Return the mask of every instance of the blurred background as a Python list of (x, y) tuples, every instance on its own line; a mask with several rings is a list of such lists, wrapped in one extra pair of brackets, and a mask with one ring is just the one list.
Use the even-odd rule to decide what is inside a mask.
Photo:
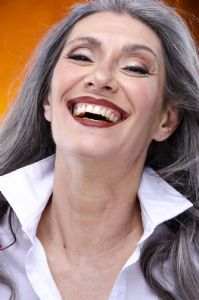
[[(49, 28), (55, 22), (68, 13), (67, 12), (73, 3), (81, 1), (53, 0), (0, 0), (0, 35), (1, 39), (0, 46), (0, 116), (4, 116), (3, 115), (10, 104), (19, 84), (20, 75), (33, 50), (42, 36)], [(182, 15), (185, 16), (183, 11), (187, 12), (186, 17), (191, 30), (199, 42), (199, 21), (195, 20), (199, 17), (199, 1), (195, 0), (168, 0), (167, 3), (182, 11)], [(191, 15), (194, 14), (196, 18)]]

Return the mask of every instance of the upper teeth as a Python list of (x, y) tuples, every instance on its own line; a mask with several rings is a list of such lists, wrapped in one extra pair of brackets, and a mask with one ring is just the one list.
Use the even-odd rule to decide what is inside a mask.
[(81, 103), (77, 103), (74, 107), (73, 114), (76, 116), (84, 115), (86, 112), (100, 115), (105, 117), (110, 121), (115, 123), (119, 121), (121, 118), (120, 114), (112, 109), (103, 106), (91, 104)]

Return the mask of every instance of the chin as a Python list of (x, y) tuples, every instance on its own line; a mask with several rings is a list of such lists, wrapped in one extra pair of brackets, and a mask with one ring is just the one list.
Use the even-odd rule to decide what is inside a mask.
[(59, 147), (58, 145), (57, 148), (61, 150), (62, 153), (64, 153), (64, 156), (82, 159), (97, 160), (104, 160), (113, 157), (113, 147), (103, 144), (103, 146), (102, 147), (102, 142), (98, 143), (97, 143), (93, 141), (87, 141), (79, 141), (75, 143), (68, 143)]

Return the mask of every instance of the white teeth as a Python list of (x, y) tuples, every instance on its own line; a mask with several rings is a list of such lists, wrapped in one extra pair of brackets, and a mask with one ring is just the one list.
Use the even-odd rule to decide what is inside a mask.
[(109, 109), (107, 109), (105, 115), (106, 118), (110, 118), (110, 117), (112, 113), (113, 112)]
[(114, 123), (118, 122), (120, 120), (120, 116), (114, 112), (115, 111), (109, 108), (97, 105), (92, 104), (80, 103), (76, 103), (73, 110), (73, 114), (76, 116), (82, 116), (87, 112), (103, 116), (110, 121)]
[(100, 114), (103, 116), (105, 116), (106, 112), (107, 109), (104, 107), (102, 107), (101, 110)]
[(101, 107), (99, 106), (94, 106), (93, 113), (96, 114), (100, 115), (101, 111)]
[(86, 108), (86, 111), (85, 112), (93, 113), (94, 107), (93, 105), (89, 104), (88, 104)]
[(77, 110), (77, 109), (76, 107), (73, 111), (73, 113), (76, 117), (78, 115)]
[(74, 110), (74, 115), (77, 116), (81, 114), (81, 107), (79, 106), (77, 107), (75, 107)]
[(119, 121), (119, 117), (118, 116), (114, 116), (113, 122), (116, 123)]
[(111, 122), (112, 120), (112, 123), (115, 117), (115, 115), (113, 114), (111, 114), (110, 118), (109, 118)]
[(84, 113), (86, 109), (86, 104), (82, 104), (81, 108), (82, 106), (82, 112)]

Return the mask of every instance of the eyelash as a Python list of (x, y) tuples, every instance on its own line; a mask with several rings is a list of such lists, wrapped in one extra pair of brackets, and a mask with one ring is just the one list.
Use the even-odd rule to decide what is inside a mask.
[(122, 69), (128, 71), (129, 71), (133, 73), (137, 73), (144, 76), (145, 75), (150, 75), (149, 71), (147, 71), (149, 70), (143, 67), (135, 66), (128, 66)]
[[(121, 69), (124, 69), (122, 70), (128, 71), (133, 73), (137, 73), (137, 74), (145, 76), (150, 75), (150, 74), (147, 68), (142, 67), (138, 66), (128, 66)], [(66, 57), (69, 59), (80, 61), (87, 62), (93, 62), (90, 58), (83, 54), (70, 54)]]
[(90, 58), (89, 59), (86, 55), (80, 54), (69, 54), (68, 57), (70, 59), (79, 61), (92, 62)]

